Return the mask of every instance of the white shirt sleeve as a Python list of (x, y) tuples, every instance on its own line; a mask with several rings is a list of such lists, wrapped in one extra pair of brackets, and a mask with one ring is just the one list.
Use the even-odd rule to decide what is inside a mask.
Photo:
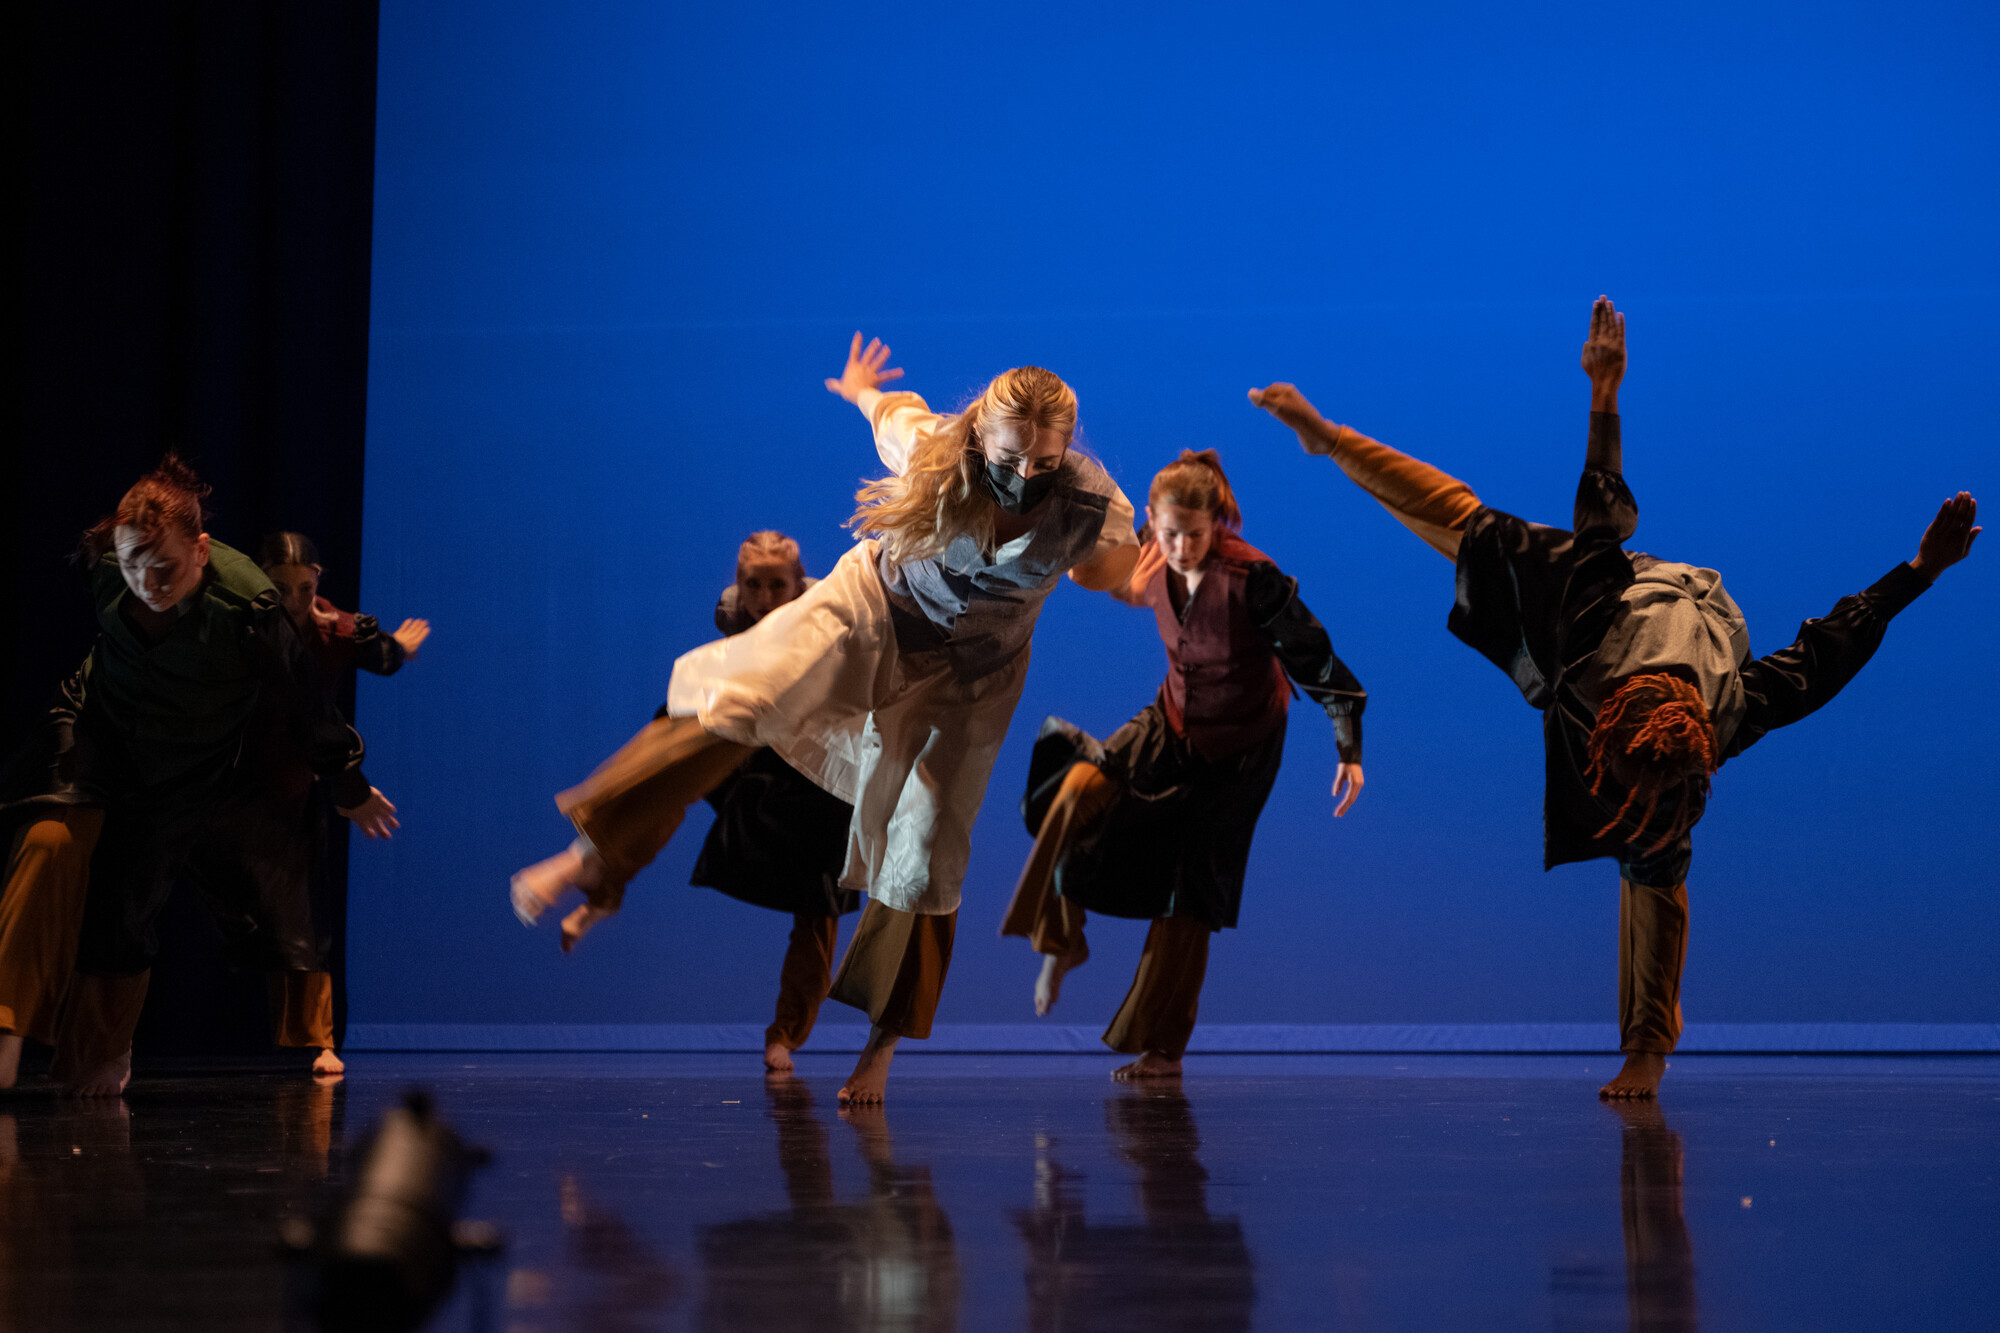
[(1118, 547), (1138, 544), (1134, 528), (1135, 508), (1122, 491), (1114, 487), (1093, 556), (1100, 556)]
[(896, 475), (903, 475), (918, 439), (935, 429), (943, 418), (931, 412), (923, 397), (911, 391), (884, 392), (868, 388), (858, 395), (856, 405), (869, 419), (874, 432), (877, 451), (884, 464)]

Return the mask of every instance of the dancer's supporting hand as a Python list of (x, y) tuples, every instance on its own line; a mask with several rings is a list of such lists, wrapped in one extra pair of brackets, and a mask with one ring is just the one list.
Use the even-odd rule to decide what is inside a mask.
[(1618, 412), (1618, 392), (1626, 367), (1626, 352), (1624, 318), (1608, 296), (1600, 295), (1593, 305), (1589, 334), (1581, 355), (1581, 364), (1592, 383), (1592, 412)]
[(823, 382), (828, 391), (837, 394), (850, 403), (856, 403), (862, 391), (878, 388), (885, 382), (902, 377), (904, 371), (899, 368), (883, 369), (891, 350), (877, 339), (870, 339), (864, 350), (861, 333), (857, 331), (853, 336), (845, 368), (840, 378), (828, 378)]
[(1982, 529), (1976, 525), (1977, 501), (1967, 492), (1961, 491), (1943, 503), (1921, 539), (1918, 555), (1909, 562), (1919, 573), (1933, 580), (1945, 569), (1965, 558)]
[(1164, 552), (1156, 540), (1149, 539), (1141, 548), (1129, 580), (1107, 590), (1110, 596), (1130, 606), (1141, 607), (1146, 605), (1146, 589), (1152, 578), (1166, 563)]
[(419, 618), (405, 620), (391, 636), (401, 647), (406, 661), (415, 659), (422, 645), (432, 633), (429, 621)]
[(1335, 818), (1343, 817), (1353, 805), (1365, 784), (1362, 765), (1358, 763), (1340, 762), (1331, 791), (1337, 803), (1334, 813)]
[(1323, 456), (1331, 455), (1336, 447), (1340, 427), (1326, 420), (1293, 384), (1277, 381), (1263, 389), (1251, 389), (1248, 393), (1249, 400), (1294, 430), (1307, 453)]
[(400, 824), (396, 816), (396, 807), (376, 788), (371, 787), (368, 799), (358, 806), (350, 809), (337, 809), (337, 813), (351, 821), (370, 839), (389, 839)]

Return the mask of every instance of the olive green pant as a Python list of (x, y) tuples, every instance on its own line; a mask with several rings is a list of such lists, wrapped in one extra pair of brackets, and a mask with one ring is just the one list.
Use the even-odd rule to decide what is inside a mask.
[(921, 914), (893, 909), (871, 899), (865, 906), (828, 997), (863, 1011), (878, 1030), (899, 1037), (928, 1039), (952, 956), (957, 913)]

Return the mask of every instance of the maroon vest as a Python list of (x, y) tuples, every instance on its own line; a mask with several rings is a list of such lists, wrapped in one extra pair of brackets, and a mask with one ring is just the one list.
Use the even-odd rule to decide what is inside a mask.
[(1284, 725), (1291, 688), (1266, 634), (1251, 622), (1244, 591), (1250, 566), (1268, 558), (1234, 534), (1219, 530), (1202, 578), (1182, 617), (1176, 618), (1168, 593), (1169, 571), (1163, 566), (1145, 588), (1167, 650), (1169, 670), (1159, 696), (1170, 725), (1207, 759), (1222, 759), (1265, 740)]

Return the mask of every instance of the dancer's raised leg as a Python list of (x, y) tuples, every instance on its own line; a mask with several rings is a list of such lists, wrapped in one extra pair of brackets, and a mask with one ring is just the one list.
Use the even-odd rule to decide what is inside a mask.
[(1079, 761), (1070, 767), (1048, 809), (1002, 925), (1000, 934), (1025, 936), (1043, 959), (1034, 990), (1035, 1014), (1045, 1017), (1058, 1001), (1063, 977), (1089, 959), (1084, 910), (1055, 893), (1055, 873), (1066, 849), (1087, 832), (1117, 800), (1122, 788), (1093, 764)]
[(509, 886), (517, 916), (530, 925), (571, 886), (585, 892), (588, 902), (565, 918), (561, 943), (567, 953), (593, 925), (618, 911), (627, 882), (654, 859), (683, 821), (688, 806), (718, 785), (756, 749), (709, 734), (691, 717), (669, 717), (652, 722), (595, 771), (586, 782), (557, 796), (557, 807), (572, 820), (581, 836), (570, 848), (515, 875)]
[(1294, 385), (1282, 382), (1249, 391), (1250, 400), (1293, 429), (1307, 452), (1330, 457), (1345, 473), (1406, 526), (1446, 558), (1456, 560), (1462, 529), (1481, 503), (1468, 485), (1432, 466), (1323, 417)]

